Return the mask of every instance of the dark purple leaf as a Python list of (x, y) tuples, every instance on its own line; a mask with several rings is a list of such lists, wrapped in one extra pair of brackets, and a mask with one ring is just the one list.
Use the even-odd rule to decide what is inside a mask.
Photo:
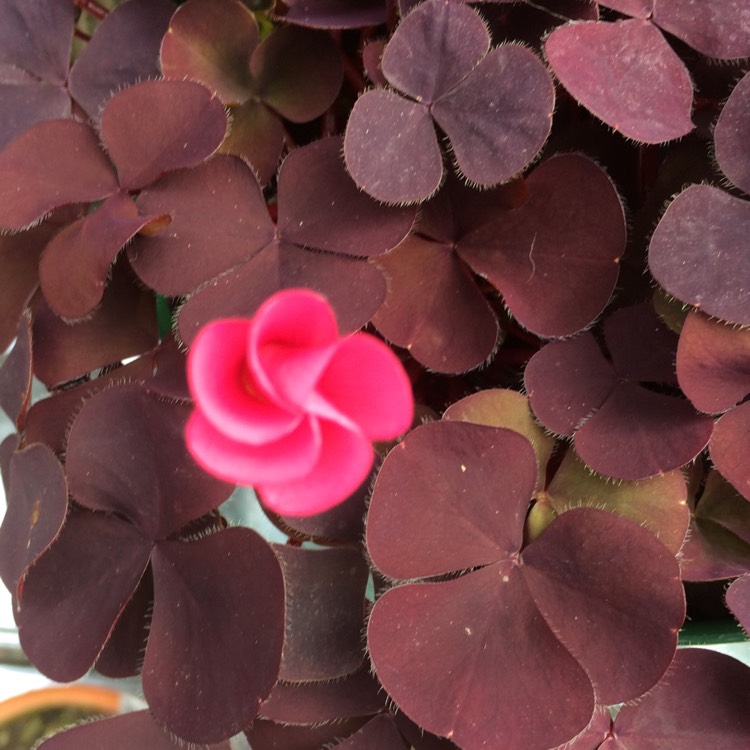
[(750, 275), (750, 256), (746, 251), (746, 241), (750, 228), (750, 203), (709, 185), (692, 185), (677, 196), (668, 206), (652, 236), (649, 249), (649, 267), (656, 281), (676, 298), (695, 307), (709, 315), (742, 325), (750, 325), (750, 296), (747, 292), (747, 279)]
[(267, 105), (283, 117), (293, 122), (306, 122), (323, 114), (333, 103), (340, 89), (342, 80), (342, 69), (339, 50), (329, 35), (324, 32), (290, 26), (282, 26), (265, 39), (257, 48), (250, 59), (250, 72), (254, 80), (254, 93)]
[(160, 73), (158, 62), (161, 42), (175, 8), (171, 0), (130, 0), (114, 9), (102, 22), (73, 65), (68, 78), (68, 90), (93, 121), (98, 121), (103, 106), (113, 93), (138, 81), (156, 77)]
[(219, 317), (250, 317), (264, 300), (273, 293), (284, 288), (308, 287), (325, 295), (335, 311), (340, 331), (344, 333), (359, 329), (370, 320), (385, 298), (386, 284), (382, 273), (374, 266), (364, 260), (343, 257), (326, 253), (311, 253), (293, 245), (272, 243), (237, 271), (223, 276), (200, 289), (182, 308), (178, 320), (180, 339), (189, 346), (202, 324)]
[(559, 27), (550, 34), (545, 43), (545, 53), (554, 73), (576, 100), (615, 130), (629, 138), (647, 143), (660, 143), (678, 138), (691, 131), (692, 86), (689, 74), (683, 63), (660, 32), (650, 21), (633, 19), (614, 23), (592, 22), (575, 23)]
[(657, 25), (686, 42), (690, 46), (708, 56), (723, 59), (736, 59), (750, 56), (750, 8), (744, 0), (672, 0), (660, 0), (654, 2), (653, 19)]
[(39, 0), (29, 4), (26, 0), (3, 0), (0, 6), (3, 21), (0, 33), (0, 62), (18, 66), (46, 82), (63, 85), (67, 77), (74, 23), (74, 6), (66, 0)]
[(731, 584), (726, 593), (726, 599), (727, 605), (742, 626), (746, 632), (750, 631), (750, 573), (740, 577)]
[(10, 495), (10, 462), (12, 457), (20, 445), (20, 436), (16, 433), (11, 433), (4, 438), (0, 444), (0, 474), (2, 478), (2, 484), (6, 499)]
[(153, 579), (150, 568), (147, 568), (135, 591), (112, 629), (108, 640), (98, 657), (94, 666), (98, 673), (111, 678), (125, 678), (140, 674), (151, 621), (151, 613), (153, 609)]
[(47, 550), (58, 534), (65, 518), (67, 507), (67, 486), (62, 466), (49, 448), (36, 444), (13, 454), (10, 460), (7, 502), (8, 506), (0, 530), (0, 575), (6, 587), (15, 596), (18, 583), (30, 566)]
[[(36, 376), (50, 388), (75, 379), (95, 370), (152, 349), (157, 343), (157, 324), (153, 294), (134, 283), (129, 268), (119, 263), (113, 271), (111, 280), (104, 294), (101, 306), (84, 320), (71, 325), (63, 321), (52, 311), (44, 300), (40, 300), (34, 318), (34, 371)], [(66, 278), (64, 270), (60, 268), (61, 278)]]
[(226, 114), (220, 100), (202, 85), (191, 81), (155, 80), (135, 84), (114, 95), (105, 105), (101, 120), (101, 138), (116, 168), (121, 186), (129, 191), (145, 187), (166, 172), (185, 167), (195, 166), (205, 160), (217, 149), (224, 137), (227, 126)]
[(161, 341), (159, 345), (153, 352), (145, 354), (144, 358), (151, 364), (152, 372), (145, 382), (146, 388), (156, 395), (171, 401), (191, 401), (192, 398), (188, 388), (186, 370), (186, 353), (171, 335)]
[(560, 435), (571, 437), (584, 422), (611, 394), (616, 386), (617, 376), (602, 355), (593, 335), (585, 333), (572, 339), (548, 344), (532, 357), (525, 370), (524, 383), (534, 413), (546, 428)]
[(750, 193), (750, 123), (746, 114), (750, 108), (750, 73), (747, 73), (738, 83), (724, 106), (714, 129), (715, 153), (717, 161), (723, 172), (732, 182), (746, 193)]
[[(488, 53), (490, 46), (490, 35), (483, 19), (467, 5), (446, 0), (430, 0), (405, 16), (386, 46), (382, 60), (383, 73), (390, 84), (418, 102), (431, 104), (462, 82)], [(415, 60), (421, 60), (425, 64), (415, 65)]]
[[(532, 447), (524, 437), (507, 429), (451, 421), (429, 423), (415, 429), (389, 453), (375, 483), (367, 521), (367, 548), (374, 565), (387, 576), (401, 580), (439, 575), (472, 568), (509, 557), (521, 548), (523, 523), (536, 482), (537, 466)], [(409, 542), (417, 528), (420, 544)], [(424, 510), (429, 501), (430, 511)]]
[(284, 144), (284, 129), (279, 117), (261, 102), (251, 99), (241, 104), (229, 107), (231, 126), (227, 135), (220, 148), (220, 152), (238, 156), (249, 162), (262, 185), (266, 185), (276, 173)]
[(384, 87), (388, 85), (388, 81), (383, 74), (382, 69), (382, 56), (386, 43), (383, 39), (368, 41), (363, 48), (362, 53), (362, 63), (366, 74), (368, 78), (373, 84)]
[(626, 235), (623, 206), (610, 179), (593, 161), (579, 155), (569, 154), (549, 158), (526, 179), (528, 198), (519, 208), (499, 213), (496, 219), (468, 235), (458, 246), (458, 253), (476, 272), (485, 277), (502, 292), (507, 305), (522, 325), (543, 336), (566, 336), (585, 328), (602, 312), (611, 295), (619, 272), (619, 260), (624, 250)]
[(379, 750), (406, 750), (407, 745), (399, 732), (393, 719), (389, 714), (382, 714), (372, 719), (358, 731), (343, 742), (338, 743), (333, 747), (348, 750), (371, 750), (375, 747)]
[(39, 226), (18, 234), (0, 235), (0, 277), (4, 278), (3, 293), (0, 297), (0, 350), (5, 350), (16, 335), (16, 330), (20, 316), (29, 303), (38, 286), (38, 261), (44, 247), (52, 234), (58, 227), (46, 222)]
[(681, 389), (699, 410), (710, 413), (717, 413), (727, 410), (743, 399), (750, 391), (750, 331), (722, 324), (699, 313), (688, 313), (681, 331), (677, 355), (677, 373)]
[[(364, 93), (357, 101), (351, 111), (345, 134), (344, 153), (347, 169), (359, 187), (378, 200), (388, 203), (403, 204), (420, 202), (430, 197), (440, 186), (443, 175), (442, 157), (430, 112), (426, 106), (407, 100), (387, 89), (376, 89)], [(399, 164), (399, 169), (393, 169), (393, 164)]]
[(11, 82), (7, 71), (2, 71), (0, 75), (0, 124), (2, 130), (0, 134), (0, 150), (32, 125), (49, 120), (70, 118), (71, 113), (71, 100), (67, 92), (58, 86), (40, 82), (30, 76), (30, 82)]
[(28, 572), (25, 581), (19, 591), (20, 610), (17, 616), (22, 647), (35, 666), (47, 676), (57, 681), (70, 681), (81, 677), (90, 669), (108, 638), (113, 625), (132, 595), (148, 563), (152, 542), (143, 538), (131, 524), (112, 516), (81, 510), (69, 514), (55, 542)]
[(750, 570), (750, 505), (717, 471), (711, 471), (707, 476), (702, 494), (695, 507), (691, 521), (691, 529), (680, 556), (682, 579), (688, 581), (709, 581), (730, 578)]
[(653, 748), (688, 750), (735, 750), (750, 744), (750, 714), (747, 709), (750, 704), (750, 668), (732, 657), (703, 649), (691, 648), (678, 651), (672, 664), (658, 685), (637, 704), (623, 706), (615, 719), (613, 739), (600, 746), (609, 750), (649, 750)]
[(245, 528), (230, 528), (194, 542), (159, 542), (153, 554), (155, 604), (143, 669), (144, 693), (154, 714), (179, 736), (191, 742), (219, 742), (248, 726), (277, 679), (284, 632), (284, 584), (277, 560), (268, 544), (254, 532)]
[(405, 738), (411, 743), (413, 750), (456, 750), (456, 745), (448, 739), (442, 738), (426, 731), (421, 727), (412, 721), (404, 714), (400, 712), (396, 712), (392, 714), (397, 726)]
[(478, 288), (469, 270), (461, 261), (451, 244), (434, 242), (417, 235), (412, 235), (393, 251), (377, 259), (376, 264), (389, 280), (387, 300), (373, 318), (374, 325), (386, 339), (408, 350), (415, 359), (432, 370), (443, 373), (462, 373), (477, 367), (489, 359), (497, 348), (500, 332), (496, 315)]
[(281, 723), (310, 725), (358, 716), (372, 715), (384, 709), (385, 697), (379, 684), (370, 671), (369, 666), (365, 665), (360, 670), (339, 680), (320, 682), (292, 683), (278, 682), (260, 708), (260, 717)]
[[(677, 643), (677, 632), (684, 619), (685, 605), (677, 560), (652, 534), (644, 532), (640, 525), (612, 513), (581, 507), (563, 513), (522, 554), (525, 579), (534, 600), (558, 639), (583, 667), (594, 686), (597, 703), (607, 705), (639, 697), (657, 682), (671, 662)], [(619, 561), (616, 576), (616, 605), (611, 602), (613, 580), (612, 562), (615, 558)]]
[(550, 131), (554, 106), (554, 86), (545, 66), (531, 50), (516, 44), (508, 44), (492, 50), (460, 84), (435, 102), (432, 112), (436, 122), (448, 136), (459, 173), (471, 183), (488, 186), (508, 181), (532, 162), (543, 146)]
[(245, 732), (248, 739), (252, 744), (253, 750), (316, 750), (327, 747), (356, 731), (368, 721), (367, 717), (359, 717), (338, 722), (325, 724), (311, 727), (279, 724), (261, 719), (256, 719), (253, 723)]
[(750, 400), (730, 411), (719, 419), (714, 430), (709, 447), (711, 459), (718, 470), (744, 497), (750, 500), (750, 464), (747, 460), (747, 447), (750, 443)]
[(618, 384), (597, 412), (580, 427), (575, 436), (576, 451), (589, 466), (600, 473), (620, 479), (636, 480), (656, 475), (684, 465), (695, 458), (707, 445), (713, 429), (713, 419), (697, 414), (691, 404), (682, 398), (659, 394), (633, 383)]
[(64, 228), (54, 236), (47, 246), (42, 256), (39, 268), (40, 283), (45, 297), (51, 308), (60, 316), (70, 320), (82, 318), (91, 313), (102, 300), (111, 265), (122, 247), (139, 231), (161, 217), (140, 215), (134, 203), (126, 192), (120, 191), (109, 197), (98, 209)]
[[(102, 748), (109, 750), (132, 750), (138, 748), (153, 750), (178, 750), (184, 747), (184, 743), (180, 741), (158, 724), (147, 711), (139, 711), (80, 725), (49, 738), (42, 743), (39, 750), (80, 750), (85, 747), (91, 750)], [(196, 750), (230, 750), (230, 743), (226, 741), (208, 746), (196, 746)]]
[[(139, 235), (127, 249), (128, 258), (141, 280), (160, 293), (171, 296), (183, 295), (224, 272), (248, 260), (273, 239), (274, 229), (256, 178), (245, 164), (236, 158), (219, 155), (194, 168), (172, 172), (142, 192), (137, 199), (138, 210), (145, 215), (169, 214), (172, 222), (165, 229), (152, 235)], [(202, 249), (211, 247), (211, 253), (205, 253)]]
[(387, 3), (382, 0), (358, 0), (355, 4), (349, 0), (286, 0), (284, 4), (289, 8), (284, 16), (285, 21), (299, 25), (320, 28), (357, 28), (371, 26), (377, 26), (386, 22), (387, 18)]
[(248, 61), (259, 42), (259, 30), (255, 18), (246, 5), (238, 0), (189, 0), (176, 11), (169, 24), (169, 31), (164, 37), (161, 48), (161, 69), (165, 77), (179, 79), (188, 78), (202, 83), (211, 90), (226, 104), (240, 103), (249, 99), (253, 92)]
[[(398, 585), (377, 599), (368, 625), (368, 646), (376, 673), (395, 704), (427, 730), (451, 738), (461, 747), (500, 747), (511, 735), (521, 748), (546, 748), (566, 740), (586, 727), (594, 709), (594, 690), (614, 702), (617, 696), (637, 697), (657, 681), (672, 658), (684, 612), (684, 599), (674, 556), (648, 532), (614, 514), (592, 509), (575, 509), (563, 514), (535, 541), (519, 553), (526, 509), (536, 481), (536, 462), (527, 440), (510, 431), (468, 424), (443, 422), (414, 429), (387, 457), (374, 488), (368, 521), (367, 544), (374, 564), (387, 575), (406, 580), (468, 570), (472, 571), (453, 580)], [(606, 637), (610, 627), (625, 640)], [(651, 622), (644, 632), (640, 622)], [(592, 643), (586, 654), (583, 643)]]
[(99, 392), (86, 401), (74, 421), (69, 434), (66, 466), (71, 495), (81, 504), (91, 509), (117, 513), (130, 520), (147, 539), (162, 539), (177, 531), (188, 522), (217, 507), (231, 493), (231, 487), (206, 474), (194, 463), (185, 446), (183, 432), (190, 410), (189, 405), (164, 402), (138, 386), (122, 386)]
[(555, 445), (555, 439), (544, 430), (535, 419), (529, 405), (528, 398), (517, 391), (499, 388), (479, 391), (455, 402), (444, 413), (442, 419), (506, 428), (518, 433), (530, 442), (535, 452), (537, 463), (537, 489), (543, 489), (546, 483), (547, 466)]
[(20, 229), (28, 226), (57, 207), (79, 202), (89, 202), (102, 199), (117, 191), (117, 181), (111, 165), (101, 150), (96, 133), (86, 124), (70, 120), (55, 120), (34, 125), (9, 144), (0, 154), (0, 226), (6, 229)]
[(23, 423), (31, 394), (32, 378), (32, 340), (31, 313), (27, 310), (18, 320), (15, 345), (0, 366), (0, 407), (19, 430)]
[(284, 576), (286, 599), (286, 634), (279, 675), (284, 681), (303, 682), (335, 679), (355, 672), (362, 664), (364, 652), (361, 636), (364, 619), (365, 591), (368, 569), (360, 553), (352, 549), (311, 550), (277, 545), (276, 550)]
[(342, 142), (340, 138), (326, 138), (292, 152), (283, 163), (278, 177), (279, 233), (283, 240), (304, 246), (360, 257), (379, 255), (395, 247), (407, 236), (414, 222), (416, 212), (415, 208), (399, 208), (384, 206), (360, 191), (346, 171), (342, 157)]

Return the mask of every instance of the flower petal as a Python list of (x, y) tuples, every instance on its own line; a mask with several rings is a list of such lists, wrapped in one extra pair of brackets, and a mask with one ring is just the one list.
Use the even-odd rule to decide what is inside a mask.
[(289, 434), (275, 441), (260, 445), (239, 442), (218, 431), (201, 412), (195, 411), (186, 426), (186, 441), (193, 458), (206, 470), (212, 474), (227, 481), (248, 485), (264, 482), (280, 482), (288, 480), (306, 480), (306, 476), (320, 460), (322, 439), (320, 428), (316, 419), (305, 419)]
[(368, 440), (384, 440), (396, 437), (410, 427), (413, 416), (413, 400), (411, 384), (403, 367), (395, 354), (386, 344), (368, 334), (355, 334), (342, 341), (317, 385), (316, 392), (344, 415), (356, 423)]
[(320, 420), (321, 444), (319, 459), (311, 471), (300, 478), (290, 477), (290, 481), (261, 483), (256, 488), (264, 504), (273, 511), (282, 515), (307, 516), (325, 511), (344, 500), (358, 488), (366, 478), (372, 465), (374, 453), (369, 442), (361, 433), (347, 429), (333, 422)]
[(294, 430), (299, 424), (301, 416), (268, 399), (268, 394), (258, 389), (257, 397), (249, 392), (255, 385), (247, 364), (247, 346), (251, 320), (227, 319), (209, 324), (201, 330), (191, 348), (187, 368), (190, 390), (205, 419), (227, 436), (244, 443), (260, 444), (278, 439)]
[[(271, 396), (297, 405), (313, 387), (330, 357), (327, 348), (338, 340), (338, 329), (335, 314), (325, 297), (307, 289), (288, 289), (275, 294), (260, 306), (249, 329), (249, 347), (248, 363), (261, 388)], [(301, 360), (298, 365), (292, 364), (288, 372), (281, 364), (292, 358), (294, 350), (310, 351), (311, 355), (308, 361)]]

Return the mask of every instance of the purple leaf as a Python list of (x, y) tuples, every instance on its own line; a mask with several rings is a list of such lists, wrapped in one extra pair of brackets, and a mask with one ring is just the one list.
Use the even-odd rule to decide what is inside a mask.
[(49, 120), (70, 118), (71, 114), (71, 100), (67, 92), (58, 86), (45, 83), (30, 77), (30, 82), (12, 82), (7, 79), (15, 76), (7, 75), (8, 71), (4, 71), (6, 75), (0, 72), (0, 123), (2, 130), (0, 137), (0, 150), (32, 125)]
[(704, 750), (708, 747), (718, 750), (735, 750), (750, 743), (750, 715), (747, 710), (750, 699), (750, 668), (729, 656), (703, 649), (691, 648), (678, 651), (672, 664), (658, 685), (637, 704), (623, 706), (616, 718), (613, 732), (614, 742), (607, 741), (600, 747), (610, 750), (648, 750), (652, 748), (678, 748), (682, 750)]
[(310, 725), (352, 717), (371, 715), (384, 709), (385, 697), (379, 684), (370, 671), (368, 665), (364, 665), (360, 670), (335, 681), (296, 683), (278, 682), (260, 708), (260, 716), (280, 723)]
[[(274, 229), (256, 178), (245, 164), (236, 158), (218, 155), (205, 163), (193, 168), (170, 173), (143, 191), (137, 198), (138, 210), (145, 215), (169, 214), (172, 222), (165, 229), (152, 235), (137, 236), (126, 252), (133, 268), (143, 282), (164, 295), (174, 296), (186, 294), (225, 271), (247, 261), (274, 238)], [(205, 247), (211, 247), (211, 253), (201, 252)]]
[(250, 317), (268, 296), (283, 288), (308, 287), (326, 296), (335, 311), (340, 331), (351, 332), (360, 328), (370, 320), (385, 298), (385, 280), (381, 272), (368, 262), (325, 253), (311, 253), (293, 245), (272, 243), (237, 271), (225, 275), (198, 290), (182, 307), (178, 321), (180, 339), (189, 345), (202, 325), (217, 317)]
[(194, 542), (159, 542), (153, 556), (155, 603), (143, 671), (144, 693), (154, 714), (179, 736), (191, 742), (215, 743), (237, 733), (250, 724), (277, 679), (284, 631), (284, 587), (279, 565), (269, 545), (251, 529), (230, 528)]
[(343, 742), (338, 743), (333, 747), (345, 750), (371, 750), (375, 747), (379, 750), (405, 750), (407, 746), (398, 730), (392, 717), (387, 714), (382, 714), (372, 719), (358, 731)]
[(67, 486), (62, 466), (49, 448), (36, 444), (13, 454), (10, 460), (8, 493), (7, 498), (8, 506), (0, 530), (0, 575), (6, 587), (13, 594), (17, 594), (17, 585), (29, 567), (46, 551), (57, 536), (63, 524), (67, 509)]
[(745, 192), (750, 194), (750, 123), (746, 115), (750, 107), (750, 73), (747, 73), (736, 85), (720, 114), (714, 130), (715, 151), (716, 159), (723, 172), (734, 184)]
[(20, 436), (16, 433), (11, 433), (4, 438), (0, 444), (0, 471), (4, 493), (7, 499), (10, 492), (10, 462), (14, 453), (18, 450), (20, 443)]
[(458, 246), (458, 253), (476, 272), (485, 277), (502, 292), (507, 305), (522, 325), (542, 336), (566, 336), (585, 328), (600, 314), (609, 300), (618, 276), (620, 258), (624, 252), (626, 236), (623, 206), (610, 179), (593, 161), (579, 155), (570, 154), (552, 157), (541, 164), (526, 181), (529, 197), (520, 207), (499, 213), (496, 219), (468, 235)]
[(50, 678), (59, 681), (70, 681), (81, 677), (90, 669), (108, 638), (113, 625), (132, 595), (148, 563), (152, 542), (144, 538), (130, 523), (108, 515), (81, 510), (69, 514), (54, 544), (30, 569), (19, 593), (20, 609), (17, 617), (22, 647), (36, 667)]
[[(537, 473), (536, 460), (530, 443), (522, 436), (510, 430), (461, 422), (434, 422), (416, 428), (388, 454), (375, 484), (367, 521), (367, 548), (373, 563), (384, 575), (399, 579), (434, 576), (472, 568), (509, 557), (521, 548), (523, 523), (536, 482)], [(407, 542), (417, 528), (420, 544)], [(426, 513), (425, 502), (429, 502), (430, 510)], [(446, 525), (446, 518), (454, 519)]]
[[(49, 738), (40, 745), (40, 750), (79, 750), (84, 747), (91, 749), (105, 747), (109, 750), (131, 750), (136, 747), (151, 750), (178, 750), (185, 746), (155, 721), (147, 711), (139, 711), (80, 725)], [(196, 748), (196, 750), (230, 750), (230, 743), (226, 741), (206, 747)]]
[(0, 154), (0, 226), (6, 229), (23, 229), (57, 207), (78, 202), (90, 202), (102, 199), (117, 191), (117, 181), (111, 165), (101, 150), (96, 133), (86, 124), (70, 120), (54, 120), (33, 126), (9, 144)]
[(750, 331), (722, 324), (699, 313), (693, 312), (688, 314), (681, 331), (677, 355), (677, 373), (681, 389), (699, 410), (710, 413), (719, 413), (732, 407), (750, 393)]
[[(446, 0), (429, 0), (404, 17), (386, 46), (382, 60), (383, 74), (390, 84), (418, 102), (431, 104), (462, 82), (488, 53), (490, 46), (490, 35), (483, 19), (467, 5), (459, 3), (454, 4)], [(415, 65), (414, 60), (424, 61), (424, 65)]]
[(627, 20), (614, 23), (594, 22), (574, 23), (555, 29), (545, 41), (545, 53), (554, 73), (574, 98), (597, 117), (628, 138), (647, 143), (660, 143), (678, 138), (691, 131), (692, 84), (687, 69), (656, 27), (649, 20)]
[(471, 183), (488, 186), (507, 181), (520, 172), (536, 157), (549, 135), (554, 107), (554, 86), (545, 66), (532, 51), (518, 44), (508, 44), (492, 50), (462, 82), (435, 102), (432, 112), (436, 122), (449, 137), (458, 172)]
[(602, 355), (593, 335), (585, 333), (572, 339), (548, 344), (532, 357), (525, 370), (524, 383), (534, 413), (546, 428), (560, 435), (571, 437), (584, 422), (611, 394), (616, 386), (616, 375)]
[(285, 681), (304, 682), (336, 679), (356, 671), (363, 662), (364, 652), (361, 636), (364, 619), (364, 597), (368, 571), (363, 559), (356, 550), (348, 549), (311, 550), (277, 545), (276, 550), (284, 576), (286, 599), (286, 634), (279, 676)]
[(260, 42), (257, 22), (247, 6), (238, 0), (189, 0), (174, 13), (161, 46), (161, 69), (165, 77), (176, 79), (187, 78), (200, 82), (215, 93), (226, 104), (245, 102), (252, 95), (252, 82), (248, 64), (250, 56)]
[[(525, 511), (536, 481), (536, 462), (527, 440), (510, 431), (462, 423), (441, 422), (414, 429), (386, 458), (373, 492), (366, 540), (374, 564), (387, 575), (404, 580), (440, 575), (449, 571), (472, 571), (448, 580), (399, 584), (377, 600), (368, 625), (368, 645), (375, 670), (394, 703), (425, 729), (453, 739), (462, 747), (500, 746), (511, 733), (520, 748), (546, 748), (565, 741), (586, 727), (594, 709), (593, 689), (611, 702), (640, 695), (658, 680), (674, 654), (677, 631), (684, 617), (684, 597), (675, 558), (652, 534), (612, 513), (585, 508), (571, 510), (557, 518), (541, 536), (521, 551)], [(622, 634), (623, 640), (608, 638), (609, 629)], [(632, 623), (651, 622), (646, 631)]]
[(114, 95), (105, 105), (101, 120), (101, 136), (108, 153), (116, 166), (121, 186), (127, 190), (137, 190), (146, 186), (168, 171), (197, 165), (206, 159), (217, 149), (224, 137), (227, 125), (226, 115), (221, 102), (202, 85), (190, 81), (154, 80), (135, 84)]
[(3, 22), (0, 32), (0, 62), (18, 66), (46, 82), (63, 85), (66, 80), (71, 51), (74, 22), (74, 7), (66, 0), (40, 0), (31, 4), (23, 0), (4, 0), (0, 6)]
[[(677, 632), (684, 619), (685, 607), (678, 565), (673, 555), (651, 534), (645, 533), (638, 523), (605, 511), (581, 508), (562, 513), (523, 553), (526, 583), (537, 605), (559, 640), (584, 668), (594, 686), (597, 703), (607, 705), (639, 697), (658, 681), (671, 661), (677, 644)], [(616, 606), (610, 603), (613, 579), (610, 563), (618, 559)], [(650, 572), (643, 580), (647, 565)]]
[(681, 554), (681, 574), (684, 581), (709, 581), (730, 578), (750, 570), (750, 504), (716, 471), (711, 471), (707, 476), (702, 494), (695, 506), (691, 519), (691, 529)]
[(359, 0), (355, 3), (345, 0), (317, 0), (313, 3), (309, 0), (287, 0), (284, 4), (288, 7), (283, 19), (290, 23), (312, 27), (337, 29), (342, 28), (357, 28), (371, 26), (377, 26), (386, 22), (387, 18), (387, 4), (382, 0)]
[(161, 217), (140, 215), (135, 204), (126, 192), (121, 191), (112, 195), (95, 211), (65, 227), (52, 238), (45, 249), (40, 262), (39, 273), (42, 290), (49, 305), (60, 316), (70, 320), (84, 318), (101, 302), (111, 265), (121, 249), (135, 234)]
[(750, 297), (747, 293), (746, 280), (750, 274), (750, 256), (746, 251), (746, 239), (750, 230), (750, 203), (709, 185), (692, 185), (677, 196), (668, 206), (652, 236), (649, 249), (649, 267), (656, 281), (672, 295), (710, 315), (740, 325), (750, 325)]
[(604, 328), (605, 343), (612, 357), (611, 364), (606, 360), (592, 334), (586, 333), (568, 341), (549, 344), (533, 356), (526, 368), (525, 381), (532, 408), (542, 423), (549, 429), (565, 435), (574, 434), (575, 449), (589, 467), (606, 475), (629, 480), (641, 479), (679, 467), (692, 460), (706, 445), (711, 435), (713, 420), (697, 413), (685, 399), (656, 392), (640, 383), (669, 383), (674, 378), (672, 363), (676, 337), (662, 325), (649, 305), (635, 305), (615, 312), (606, 322)]
[(628, 16), (641, 19), (646, 19), (650, 17), (653, 12), (654, 0), (598, 0), (598, 5), (606, 7)]
[(68, 76), (68, 89), (73, 97), (83, 108), (93, 121), (98, 121), (102, 107), (113, 93), (137, 81), (156, 77), (159, 73), (158, 59), (161, 41), (175, 7), (169, 0), (130, 0), (113, 9), (97, 28), (95, 33), (76, 60)]
[[(497, 348), (500, 331), (496, 315), (478, 288), (469, 270), (461, 261), (451, 244), (434, 242), (413, 234), (391, 252), (377, 259), (376, 264), (389, 280), (387, 300), (373, 318), (373, 324), (385, 338), (397, 345), (406, 348), (415, 359), (432, 370), (443, 373), (460, 373), (473, 369), (489, 359)], [(425, 282), (429, 279), (430, 294), (425, 294)]]
[(743, 0), (659, 0), (654, 2), (653, 19), (657, 25), (686, 42), (690, 46), (708, 56), (723, 59), (736, 59), (750, 56), (750, 8)]
[(750, 573), (740, 577), (731, 584), (728, 589), (726, 595), (727, 606), (735, 616), (746, 632), (750, 631)]
[(256, 719), (250, 727), (246, 729), (245, 733), (254, 750), (316, 750), (327, 747), (340, 740), (342, 736), (346, 736), (356, 731), (367, 722), (368, 717), (357, 717), (333, 723), (328, 723), (318, 726), (300, 726), (279, 724), (261, 719)]
[(300, 245), (358, 257), (380, 255), (397, 246), (408, 234), (414, 222), (416, 212), (414, 208), (400, 208), (383, 206), (361, 192), (346, 171), (342, 157), (342, 140), (338, 138), (325, 138), (293, 151), (285, 160), (279, 172), (278, 183), (278, 197), (279, 211), (278, 230), (282, 240)]
[(27, 311), (19, 318), (15, 345), (0, 366), (0, 406), (17, 428), (21, 429), (30, 400), (32, 383), (32, 340), (31, 313)]
[[(152, 349), (157, 344), (158, 334), (153, 294), (135, 283), (127, 266), (120, 263), (114, 267), (111, 280), (104, 294), (101, 306), (83, 321), (70, 325), (58, 317), (44, 300), (40, 300), (34, 316), (34, 374), (46, 385), (51, 388), (80, 377), (98, 369)], [(65, 278), (64, 266), (59, 272)]]
[[(230, 493), (232, 487), (206, 474), (194, 463), (185, 446), (183, 432), (190, 409), (188, 405), (164, 402), (138, 386), (122, 386), (100, 392), (86, 401), (74, 421), (69, 434), (66, 466), (71, 495), (81, 504), (91, 509), (117, 513), (131, 521), (148, 540), (164, 539), (192, 520), (217, 507)], [(112, 430), (112, 424), (120, 425), (120, 429)]]
[[(366, 92), (358, 99), (351, 111), (345, 134), (344, 153), (347, 169), (358, 186), (373, 197), (387, 203), (404, 204), (420, 202), (430, 197), (440, 186), (443, 175), (442, 157), (430, 113), (426, 106), (407, 100), (391, 91), (382, 88)], [(393, 169), (393, 164), (400, 164), (399, 170)]]
[(220, 148), (220, 152), (237, 156), (249, 162), (261, 185), (266, 185), (276, 173), (284, 144), (284, 128), (278, 116), (261, 102), (251, 99), (241, 104), (229, 107), (231, 126), (227, 135)]
[(711, 459), (718, 470), (744, 497), (750, 500), (750, 465), (747, 461), (746, 450), (750, 440), (750, 400), (730, 411), (719, 419), (714, 430), (709, 447)]
[(254, 52), (250, 60), (250, 72), (254, 80), (254, 92), (265, 104), (285, 118), (293, 122), (307, 122), (323, 114), (333, 103), (340, 89), (343, 75), (339, 50), (329, 35), (324, 32), (290, 26), (282, 26), (264, 39)]
[(656, 475), (684, 465), (695, 458), (707, 445), (713, 429), (713, 419), (697, 414), (689, 402), (681, 398), (659, 394), (633, 383), (619, 384), (598, 411), (576, 431), (575, 446), (580, 456), (590, 467), (603, 474), (621, 479), (636, 480)]

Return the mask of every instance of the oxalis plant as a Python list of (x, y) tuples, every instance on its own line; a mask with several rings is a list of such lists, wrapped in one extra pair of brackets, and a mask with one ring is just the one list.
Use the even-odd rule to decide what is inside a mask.
[[(750, 629), (750, 8), (747, 0), (552, 0), (466, 3), (455, 0), (190, 0), (178, 5), (167, 0), (0, 0), (0, 349), (11, 348), (0, 371), (0, 404), (17, 428), (0, 446), (0, 462), (8, 506), (0, 532), (0, 576), (11, 593), (22, 646), (35, 667), (57, 681), (73, 681), (93, 670), (112, 679), (139, 675), (148, 709), (75, 727), (41, 743), (43, 750), (251, 747), (255, 750), (553, 750), (733, 750), (750, 747), (750, 669), (726, 655), (677, 647), (681, 630), (705, 616)], [(254, 530), (225, 521), (225, 502), (238, 485), (255, 488), (262, 510), (287, 542), (271, 544)]]

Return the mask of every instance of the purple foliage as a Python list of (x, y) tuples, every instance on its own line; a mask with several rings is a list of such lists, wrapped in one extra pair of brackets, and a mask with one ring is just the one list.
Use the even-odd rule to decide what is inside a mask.
[[(750, 11), (746, 0), (483, 0), (122, 0), (111, 11), (97, 0), (0, 0), (0, 404), (12, 432), (0, 442), (0, 470), (8, 506), (0, 530), (0, 577), (12, 596), (22, 645), (35, 667), (56, 680), (75, 680), (92, 668), (109, 678), (139, 677), (149, 710), (79, 726), (43, 741), (42, 750), (86, 747), (225, 750), (246, 738), (255, 750), (429, 750), (519, 748), (525, 750), (726, 749), (750, 746), (750, 670), (725, 655), (675, 649), (679, 632), (704, 611), (695, 591), (711, 588), (707, 609), (750, 629), (750, 253)], [(183, 434), (192, 405), (185, 359), (202, 327), (217, 318), (247, 318), (277, 291), (303, 287), (326, 296), (343, 336), (363, 328), (391, 346), (410, 379), (418, 416), (404, 436), (374, 445), (377, 460), (365, 482), (342, 504), (316, 516), (283, 516), (260, 506), (287, 543), (271, 545), (250, 528), (229, 527), (226, 499), (233, 487), (206, 474), (188, 454)], [(358, 390), (351, 358), (341, 365), (351, 407), (379, 411), (389, 390), (370, 372)], [(614, 720), (607, 707), (626, 703)]]

